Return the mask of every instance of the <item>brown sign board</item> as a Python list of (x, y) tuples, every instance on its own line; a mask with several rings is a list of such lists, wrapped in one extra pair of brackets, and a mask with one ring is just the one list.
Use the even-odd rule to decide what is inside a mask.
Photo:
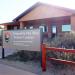
[(31, 29), (27, 29), (25, 30), (7, 30), (3, 31), (3, 48), (12, 48), (18, 50), (23, 50), (36, 51), (40, 51), (41, 41), (41, 33), (40, 29), (33, 29), (29, 30)]

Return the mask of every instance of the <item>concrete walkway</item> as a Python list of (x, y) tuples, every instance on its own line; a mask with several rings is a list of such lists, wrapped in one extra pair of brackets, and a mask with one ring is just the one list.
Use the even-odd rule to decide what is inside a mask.
[(46, 72), (42, 72), (41, 67), (39, 62), (27, 61), (29, 62), (12, 61), (7, 60), (3, 59), (5, 60), (0, 60), (0, 75), (75, 75), (75, 65), (69, 65), (71, 64), (66, 65), (62, 64), (57, 65), (59, 64), (55, 64), (52, 62), (47, 62), (47, 68)]
[(0, 75), (38, 75), (33, 73), (26, 71), (25, 71), (11, 67), (6, 65), (0, 64)]

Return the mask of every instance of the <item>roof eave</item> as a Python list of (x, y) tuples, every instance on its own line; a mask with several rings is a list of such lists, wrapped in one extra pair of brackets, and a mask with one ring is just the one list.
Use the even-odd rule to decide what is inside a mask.
[(40, 5), (40, 2), (38, 2), (34, 5), (33, 5), (25, 11), (18, 16), (14, 19), (13, 20), (15, 23), (17, 21), (22, 17), (27, 14), (31, 11), (33, 10), (31, 9), (33, 9)]

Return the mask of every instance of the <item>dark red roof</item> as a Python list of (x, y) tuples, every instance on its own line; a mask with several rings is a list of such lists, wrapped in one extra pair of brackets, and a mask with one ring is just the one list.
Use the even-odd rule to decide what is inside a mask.
[(75, 14), (75, 10), (67, 8), (56, 6), (52, 5), (39, 2), (38, 2), (31, 7), (22, 13), (13, 20), (13, 21), (17, 21), (22, 17), (25, 15), (26, 15), (31, 11), (38, 6), (42, 5), (46, 5), (57, 8), (58, 9), (65, 10), (67, 12), (72, 12), (70, 13)]
[(0, 24), (1, 25), (19, 25), (19, 22), (7, 22), (9, 23), (4, 23)]

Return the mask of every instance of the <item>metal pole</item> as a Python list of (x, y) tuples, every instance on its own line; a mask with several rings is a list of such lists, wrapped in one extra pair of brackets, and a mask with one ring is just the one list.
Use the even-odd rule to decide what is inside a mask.
[(5, 58), (4, 49), (3, 47), (2, 49), (2, 59), (4, 59)]
[(2, 59), (6, 58), (5, 57), (5, 52), (3, 46), (3, 29), (2, 32)]

